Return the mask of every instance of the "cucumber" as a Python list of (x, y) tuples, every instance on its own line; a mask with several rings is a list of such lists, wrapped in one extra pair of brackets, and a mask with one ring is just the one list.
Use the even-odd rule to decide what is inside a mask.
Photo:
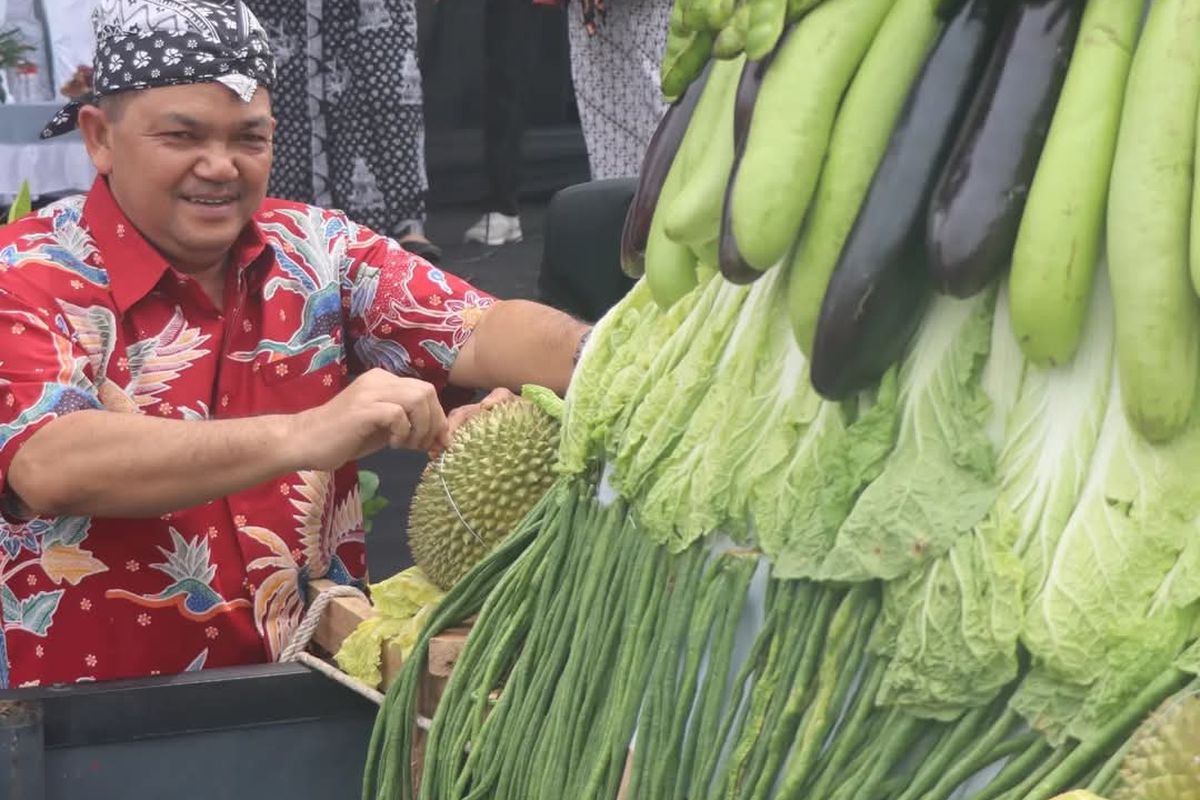
[(1106, 201), (1132, 54), (1142, 16), (1142, 5), (1124, 0), (1089, 0), (1072, 60), (1021, 220), (1012, 260), (1009, 282), (1011, 323), (1025, 357), (1040, 366), (1064, 365), (1072, 359), (1080, 341), (1100, 249)]
[(1125, 413), (1135, 429), (1151, 442), (1164, 442), (1179, 433), (1189, 420), (1200, 362), (1200, 308), (1189, 277), (1189, 233), (1200, 85), (1200, 19), (1195, 0), (1155, 0), (1132, 61), (1112, 172), (1107, 221), (1109, 267), (1114, 300), (1117, 359)]
[(717, 62), (713, 66), (664, 182), (650, 223), (645, 254), (645, 277), (652, 296), (661, 309), (666, 309), (697, 285), (697, 260), (688, 246), (671, 239), (665, 231), (666, 213), (689, 182), (700, 160), (721, 107), (727, 83), (734, 82), (740, 73), (737, 69), (730, 70), (727, 62)]
[(731, 196), (731, 225), (744, 260), (758, 270), (767, 270), (782, 259), (796, 239), (813, 195), (840, 100), (894, 0), (826, 0), (790, 30), (774, 55), (774, 61), (764, 77)]
[(713, 126), (709, 130), (709, 138), (695, 164), (686, 184), (665, 209), (664, 229), (668, 237), (681, 244), (700, 245), (716, 239), (719, 231), (723, 191), (729, 179), (734, 157), (734, 106), (737, 87), (746, 59), (742, 56), (729, 61), (718, 61), (713, 65), (710, 81), (721, 90), (719, 106)]
[(941, 27), (935, 0), (897, 0), (860, 66), (837, 115), (826, 160), (812, 205), (810, 217), (789, 270), (790, 307), (795, 336), (806, 356), (811, 355), (811, 344), (829, 279), (875, 173), (885, 153), (897, 119)]
[[(688, 247), (671, 240), (663, 229), (662, 214), (656, 213), (652, 220), (647, 242), (645, 279), (655, 302), (661, 308), (666, 310), (695, 287), (698, 281), (697, 260)], [(678, 189), (670, 174), (664, 187), (664, 196)]]

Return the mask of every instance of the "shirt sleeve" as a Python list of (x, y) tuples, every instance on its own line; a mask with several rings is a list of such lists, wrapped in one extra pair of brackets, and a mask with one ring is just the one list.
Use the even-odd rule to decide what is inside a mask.
[(37, 431), (62, 415), (80, 410), (101, 408), (89, 358), (72, 337), (62, 317), (46, 308), (38, 308), (17, 297), (9, 290), (0, 288), (0, 497), (7, 496), (7, 477), (13, 459), (25, 442)]
[(351, 347), (351, 366), (357, 371), (380, 367), (399, 375), (427, 380), (440, 390), (445, 389), (449, 373), (461, 348), (472, 333), (483, 311), (495, 302), (495, 298), (403, 249), (397, 242), (350, 223), (342, 288), (343, 302), (347, 309), (347, 330)]

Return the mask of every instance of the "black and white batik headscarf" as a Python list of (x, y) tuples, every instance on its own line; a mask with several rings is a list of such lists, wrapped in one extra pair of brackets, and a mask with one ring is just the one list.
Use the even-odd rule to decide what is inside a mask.
[(92, 96), (74, 101), (61, 109), (41, 133), (43, 139), (67, 133), (76, 127), (80, 107), (99, 98), (128, 90), (213, 81), (223, 84), (248, 103), (260, 85), (270, 89), (275, 81), (275, 65), (265, 30), (242, 0), (101, 0), (92, 17), (96, 41)]

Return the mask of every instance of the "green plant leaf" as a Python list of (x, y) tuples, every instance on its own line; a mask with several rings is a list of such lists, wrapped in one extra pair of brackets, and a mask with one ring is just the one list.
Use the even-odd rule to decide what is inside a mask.
[(11, 223), (32, 212), (31, 190), (28, 181), (23, 181), (20, 188), (17, 196), (10, 207), (7, 222)]

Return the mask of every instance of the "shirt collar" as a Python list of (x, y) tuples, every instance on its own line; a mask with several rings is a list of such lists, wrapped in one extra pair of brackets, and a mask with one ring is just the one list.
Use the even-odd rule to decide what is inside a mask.
[[(98, 248), (100, 265), (107, 270), (111, 293), (119, 311), (122, 315), (151, 292), (171, 269), (170, 263), (140, 233), (128, 219), (117, 203), (106, 180), (99, 175), (88, 194), (83, 211), (83, 220)], [(252, 219), (233, 246), (230, 263), (240, 274), (254, 265), (266, 249), (266, 240), (256, 218)]]

